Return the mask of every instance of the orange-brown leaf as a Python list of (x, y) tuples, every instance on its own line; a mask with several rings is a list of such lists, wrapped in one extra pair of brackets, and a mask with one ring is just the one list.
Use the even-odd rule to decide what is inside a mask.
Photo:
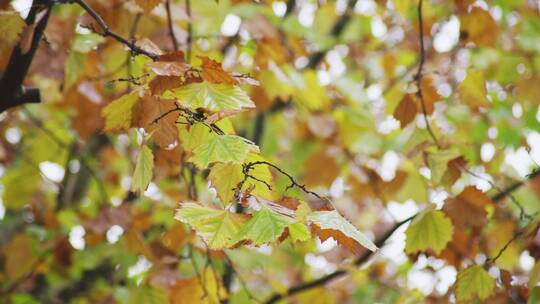
[(400, 102), (396, 108), (393, 115), (401, 124), (401, 128), (405, 127), (415, 119), (417, 112), (417, 108), (416, 101), (417, 97), (413, 94), (406, 94)]
[(202, 70), (202, 75), (203, 79), (209, 82), (214, 83), (224, 83), (233, 85), (238, 84), (238, 81), (234, 78), (228, 72), (224, 71), (220, 63), (216, 61), (204, 56), (198, 57), (203, 61), (201, 66)]
[(454, 225), (461, 228), (472, 227), (483, 227), (487, 222), (487, 213), (485, 209), (486, 206), (493, 204), (493, 201), (484, 193), (473, 186), (469, 186), (462, 191), (457, 197), (448, 199), (445, 203), (443, 209), (446, 214), (451, 218)]

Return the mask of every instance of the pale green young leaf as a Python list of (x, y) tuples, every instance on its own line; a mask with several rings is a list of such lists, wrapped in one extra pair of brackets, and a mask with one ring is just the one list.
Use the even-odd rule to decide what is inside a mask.
[(495, 290), (495, 280), (490, 276), (488, 272), (483, 269), (482, 266), (477, 265), (468, 268), (460, 273), (458, 275), (457, 279), (456, 296), (458, 303), (487, 299)]
[(177, 211), (175, 217), (178, 220), (191, 226), (205, 241), (210, 249), (220, 249), (227, 248), (233, 245), (232, 239), (247, 220), (245, 216), (224, 210), (219, 210), (205, 207), (195, 203), (183, 203)]
[(217, 84), (206, 82), (202, 82), (200, 83), (193, 83), (168, 91), (162, 95), (166, 98), (170, 98), (177, 99), (184, 105), (193, 109), (204, 108), (211, 111), (234, 110), (239, 110), (247, 108), (253, 108), (256, 106), (249, 97), (240, 87), (228, 84)]
[(283, 233), (286, 227), (294, 222), (293, 218), (272, 211), (268, 208), (263, 207), (261, 210), (256, 213), (250, 220), (237, 234), (235, 238), (235, 242), (239, 242), (245, 240), (254, 245), (260, 245), (272, 242), (279, 238)]
[(194, 150), (190, 160), (200, 168), (207, 168), (209, 164), (216, 162), (220, 162), (241, 163), (245, 161), (250, 151), (254, 151), (258, 152), (258, 147), (245, 141), (245, 140), (240, 137), (232, 135), (218, 135), (220, 136), (215, 136), (200, 145)]
[[(338, 210), (334, 210), (330, 211), (317, 211), (305, 217), (312, 223), (316, 225), (317, 227), (331, 236), (339, 243), (354, 251), (354, 244), (358, 244), (372, 251), (377, 250), (377, 246), (366, 236), (353, 225), (339, 214)], [(354, 243), (350, 244), (352, 240)]]
[(152, 178), (153, 169), (154, 163), (154, 159), (153, 154), (151, 149), (144, 145), (139, 153), (132, 181), (132, 190), (138, 191), (142, 193), (146, 190)]
[(303, 222), (296, 222), (287, 226), (289, 233), (289, 235), (293, 241), (304, 241), (308, 240), (311, 236), (310, 232), (307, 227)]
[(437, 254), (441, 252), (452, 238), (454, 228), (451, 221), (447, 218), (443, 212), (436, 210), (429, 209), (417, 216), (406, 230), (406, 243), (405, 252), (410, 253), (431, 249)]
[(124, 131), (128, 130), (131, 126), (133, 110), (139, 99), (138, 91), (133, 91), (132, 93), (126, 94), (115, 100), (106, 106), (102, 111), (102, 115), (105, 119), (105, 126), (104, 131)]

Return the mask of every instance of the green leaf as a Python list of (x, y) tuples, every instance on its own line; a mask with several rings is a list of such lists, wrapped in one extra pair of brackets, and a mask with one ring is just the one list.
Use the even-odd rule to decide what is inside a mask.
[(178, 99), (184, 105), (193, 109), (204, 108), (211, 111), (234, 110), (240, 110), (246, 108), (254, 108), (255, 104), (240, 87), (228, 84), (215, 84), (207, 82), (202, 82), (200, 83), (193, 83), (168, 91), (163, 94), (163, 97)]
[(206, 241), (210, 249), (220, 249), (227, 248), (233, 245), (232, 239), (238, 232), (240, 228), (247, 221), (245, 217), (239, 214), (235, 214), (224, 210), (218, 210), (205, 207), (195, 203), (183, 203), (177, 211), (175, 218), (180, 221), (189, 225), (194, 228), (201, 237)]
[(40, 184), (41, 178), (39, 169), (32, 166), (26, 162), (20, 162), (10, 167), (0, 181), (3, 186), (3, 194), (2, 199), (3, 203), (7, 209), (18, 210), (22, 209), (24, 205), (29, 203), (32, 196), (38, 189)]
[(306, 226), (303, 222), (296, 222), (287, 226), (291, 239), (296, 242), (297, 241), (304, 241), (308, 240), (311, 236), (310, 232)]
[(154, 163), (154, 157), (151, 149), (144, 145), (141, 150), (138, 156), (132, 182), (132, 190), (139, 191), (141, 194), (145, 191), (152, 178), (153, 169)]
[(456, 297), (458, 302), (463, 302), (477, 300), (484, 300), (490, 296), (494, 292), (495, 286), (495, 281), (481, 266), (477, 265), (465, 270), (458, 275), (457, 280)]
[(10, 45), (16, 42), (23, 30), (25, 26), (25, 22), (17, 12), (11, 11), (0, 11), (0, 42)]
[(131, 126), (133, 110), (136, 104), (139, 99), (138, 91), (133, 91), (132, 93), (126, 94), (107, 105), (102, 111), (102, 115), (105, 119), (105, 126), (104, 131), (120, 131), (122, 130), (127, 131)]
[[(347, 238), (372, 251), (377, 250), (377, 246), (366, 236), (348, 221), (340, 215), (336, 209), (331, 211), (317, 211), (305, 217), (310, 221), (322, 229), (332, 230), (331, 235), (339, 244), (347, 244), (348, 242)], [(338, 233), (332, 233), (334, 231)]]
[(529, 295), (529, 300), (528, 298), (527, 304), (533, 304), (540, 303), (540, 286), (535, 286), (537, 287), (532, 288)]
[(450, 220), (441, 211), (429, 209), (425, 211), (416, 217), (407, 229), (406, 234), (406, 243), (405, 252), (410, 253), (431, 249), (438, 254), (445, 248), (447, 244), (452, 238), (454, 228)]
[(272, 211), (268, 208), (264, 207), (254, 215), (250, 220), (237, 234), (235, 238), (235, 243), (244, 240), (248, 240), (254, 245), (260, 245), (272, 242), (274, 241), (282, 235), (285, 229), (289, 224), (293, 223), (294, 219)]
[(241, 163), (245, 161), (250, 151), (254, 151), (258, 152), (258, 147), (252, 144), (250, 144), (240, 137), (232, 135), (221, 135), (212, 137), (210, 140), (202, 144), (195, 149), (189, 161), (191, 161), (201, 168), (207, 168), (209, 164), (216, 162), (220, 162)]
[(219, 197), (223, 203), (229, 203), (232, 199), (234, 195), (236, 188), (240, 182), (244, 179), (244, 175), (242, 171), (242, 165), (238, 164), (228, 163), (216, 163), (212, 168), (210, 172), (209, 178), (211, 181), (213, 186), (216, 190)]

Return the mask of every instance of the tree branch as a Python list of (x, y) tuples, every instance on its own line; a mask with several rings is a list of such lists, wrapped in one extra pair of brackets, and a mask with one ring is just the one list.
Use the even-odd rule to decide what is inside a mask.
[(166, 0), (165, 5), (167, 16), (167, 20), (169, 33), (173, 47), (175, 51), (178, 51), (178, 42), (174, 33), (172, 16), (171, 15), (170, 0)]
[(423, 115), (427, 130), (434, 142), (437, 147), (440, 148), (440, 145), (430, 125), (428, 117), (421, 85), (422, 78), (422, 74), (423, 66), (425, 62), (425, 51), (423, 29), (423, 23), (422, 8), (423, 0), (419, 0), (417, 10), (418, 14), (419, 34), (420, 56), (419, 64), (417, 72), (415, 79), (417, 83), (417, 90), (416, 94), (420, 101), (423, 113)]
[[(291, 287), (284, 293), (276, 293), (269, 298), (265, 303), (270, 304), (278, 301), (287, 297), (315, 287), (321, 286), (335, 279), (343, 276), (347, 274), (349, 270), (339, 269), (334, 272), (324, 276), (318, 279), (302, 283)], [(504, 199), (514, 191), (518, 189), (528, 181), (534, 178), (540, 174), (540, 170), (536, 170), (527, 176), (527, 179), (511, 185), (492, 197), (493, 202), (498, 202)], [(416, 217), (418, 215), (416, 214), (402, 221), (397, 223), (393, 226), (383, 235), (378, 238), (375, 242), (377, 247), (381, 248), (385, 243), (393, 234), (399, 228)], [(373, 252), (371, 251), (367, 251), (355, 260), (354, 265), (357, 266), (362, 266), (372, 256)], [(516, 234), (503, 248), (500, 253), (504, 252), (504, 247), (506, 247), (520, 235)], [(493, 262), (499, 257), (495, 256), (492, 260)]]
[[(14, 47), (7, 65), (0, 82), (0, 109), (0, 113), (12, 107), (27, 103), (40, 103), (40, 94), (38, 89), (33, 88), (25, 89), (21, 87), (24, 80), (27, 74), (32, 61), (49, 19), (51, 9), (53, 5), (53, 1), (47, 0), (35, 0), (25, 21), (27, 27), (32, 26), (37, 21), (32, 38), (29, 50), (23, 52), (20, 43)], [(38, 14), (43, 9), (45, 10), (45, 15), (40, 19), (36, 21)]]
[(133, 41), (129, 41), (110, 29), (102, 17), (83, 0), (73, 0), (74, 3), (76, 3), (84, 9), (93, 19), (97, 21), (102, 28), (103, 32), (94, 31), (99, 34), (105, 37), (109, 36), (114, 39), (128, 47), (132, 53), (146, 56), (150, 58), (155, 61), (159, 60), (159, 55), (145, 50), (137, 46)]

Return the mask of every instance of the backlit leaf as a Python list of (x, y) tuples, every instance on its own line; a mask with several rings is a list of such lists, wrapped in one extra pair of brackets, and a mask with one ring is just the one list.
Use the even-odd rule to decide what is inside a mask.
[(393, 116), (401, 123), (401, 127), (404, 128), (415, 119), (417, 112), (417, 104), (416, 106), (417, 97), (413, 94), (406, 94), (395, 109)]
[(203, 82), (201, 83), (193, 83), (174, 89), (167, 91), (162, 95), (166, 98), (171, 98), (178, 99), (180, 103), (192, 109), (203, 108), (211, 111), (234, 110), (239, 110), (247, 108), (254, 108), (255, 104), (241, 88), (230, 84), (215, 84), (207, 82)]
[(25, 22), (21, 17), (18, 12), (12, 11), (0, 11), (0, 42), (10, 45), (15, 43), (19, 37), (23, 30), (25, 26)]
[(236, 236), (240, 228), (244, 225), (247, 220), (245, 216), (239, 214), (235, 214), (225, 210), (220, 210), (208, 208), (195, 203), (185, 203), (180, 205), (180, 207), (177, 211), (175, 217), (176, 219), (193, 227), (197, 232), (206, 242), (210, 249), (220, 249), (227, 248), (233, 245), (232, 239)]
[(137, 5), (141, 7), (145, 12), (146, 13), (150, 13), (156, 6), (162, 2), (162, 0), (136, 0)]
[(285, 229), (289, 224), (293, 223), (294, 219), (272, 211), (268, 208), (263, 207), (260, 211), (256, 212), (249, 222), (245, 224), (243, 228), (238, 232), (235, 238), (235, 242), (247, 241), (251, 244), (256, 245), (260, 245), (276, 241), (283, 233)]
[(232, 135), (221, 135), (219, 136), (215, 136), (206, 142), (203, 143), (194, 150), (190, 160), (191, 161), (201, 168), (206, 168), (210, 163), (218, 162), (241, 163), (245, 161), (250, 151), (258, 151), (258, 147), (245, 141), (245, 140), (240, 137)]
[(358, 244), (372, 251), (377, 250), (377, 246), (366, 236), (348, 221), (340, 215), (336, 209), (331, 211), (316, 211), (306, 217), (312, 224), (316, 226), (314, 233), (320, 237), (325, 238), (332, 237), (340, 244), (354, 252), (359, 252)]

